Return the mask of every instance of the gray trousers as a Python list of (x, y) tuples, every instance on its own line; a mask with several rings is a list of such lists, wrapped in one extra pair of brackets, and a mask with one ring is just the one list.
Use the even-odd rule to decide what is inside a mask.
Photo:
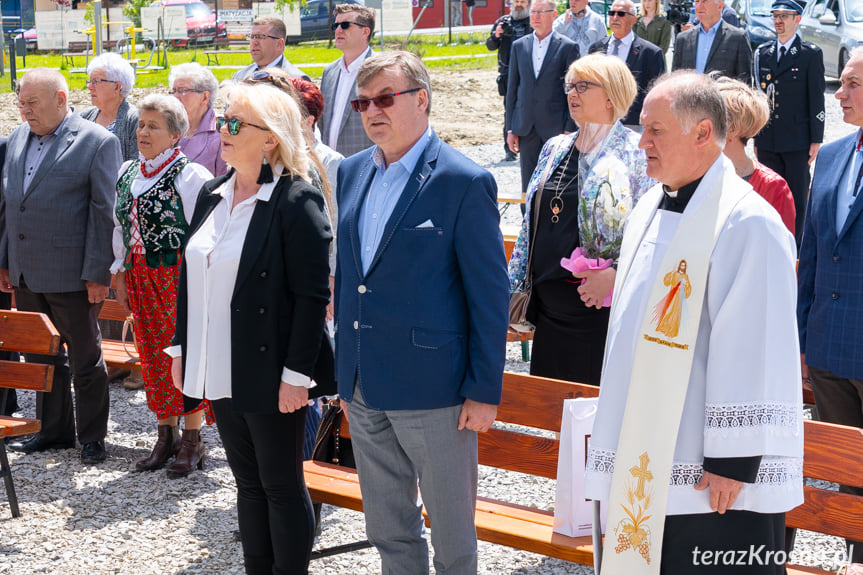
[[(368, 408), (357, 385), (349, 410), (351, 436), (363, 500), (367, 537), (381, 555), (383, 575), (421, 575), (429, 573), (427, 544), (423, 536), (423, 520), (420, 509), (424, 502), (430, 518), (435, 571), (439, 575), (475, 575), (477, 571), (477, 547), (474, 521), (478, 463), (476, 431), (457, 431), (460, 406), (438, 409), (381, 411)], [(417, 480), (422, 494), (421, 503), (418, 495)]]

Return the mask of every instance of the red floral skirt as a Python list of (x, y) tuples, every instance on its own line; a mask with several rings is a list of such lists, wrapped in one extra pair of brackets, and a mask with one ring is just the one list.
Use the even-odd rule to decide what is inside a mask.
[[(155, 413), (158, 419), (163, 420), (169, 417), (185, 415), (183, 411), (183, 396), (173, 385), (171, 375), (172, 358), (162, 351), (171, 345), (171, 339), (175, 331), (177, 289), (179, 277), (179, 266), (161, 266), (157, 268), (147, 267), (143, 254), (134, 254), (132, 267), (125, 272), (125, 277), (129, 301), (135, 320), (135, 334), (138, 352), (140, 356), (148, 408)], [(195, 411), (205, 410), (206, 424), (213, 424), (214, 418), (209, 401), (204, 400)]]

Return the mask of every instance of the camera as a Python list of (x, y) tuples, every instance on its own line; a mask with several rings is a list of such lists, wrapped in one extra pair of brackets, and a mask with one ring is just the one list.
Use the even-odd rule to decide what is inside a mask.
[(682, 25), (689, 22), (693, 4), (691, 0), (686, 0), (682, 2), (671, 2), (668, 7), (666, 19), (674, 25)]
[(509, 14), (500, 19), (500, 23), (502, 31), (502, 36), (513, 36), (515, 31), (512, 22), (512, 18)]

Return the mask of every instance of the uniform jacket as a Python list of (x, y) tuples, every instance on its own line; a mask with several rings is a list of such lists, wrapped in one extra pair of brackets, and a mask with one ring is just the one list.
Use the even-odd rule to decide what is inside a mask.
[(45, 155), (28, 188), (24, 189), (26, 146), (31, 133), (28, 123), (21, 124), (9, 138), (3, 177), (3, 194), (0, 198), (0, 267), (9, 269), (12, 284), (18, 286), (22, 275), (29, 289), (38, 293), (60, 293), (86, 290), (86, 281), (110, 285), (109, 269), (113, 261), (112, 241), (115, 186), (121, 162), (120, 142), (106, 129), (75, 114), (69, 114)]
[[(752, 52), (746, 32), (722, 20), (718, 29), (708, 56), (705, 73), (716, 70), (727, 76), (738, 79), (749, 85), (751, 84), (752, 66)], [(695, 69), (699, 28), (697, 26), (679, 34), (675, 40), (672, 70), (685, 69)]]
[(506, 114), (506, 130), (518, 136), (526, 136), (534, 128), (542, 139), (546, 140), (565, 131), (574, 131), (575, 125), (569, 114), (566, 95), (563, 89), (564, 79), (569, 65), (580, 56), (578, 46), (568, 38), (556, 32), (551, 32), (550, 42), (538, 78), (534, 74), (532, 59), (533, 35), (523, 37), (513, 43), (510, 59), (508, 86), (505, 102)]
[[(345, 157), (352, 155), (371, 146), (372, 142), (368, 137), (363, 126), (361, 114), (353, 111), (350, 101), (357, 98), (355, 83), (351, 88), (341, 120), (337, 145), (334, 149)], [(332, 147), (329, 140), (331, 123), (340, 73), (341, 58), (331, 63), (324, 68), (321, 84), (321, 89), (325, 103), (324, 109), (319, 124), (322, 142), (326, 145)], [(370, 46), (366, 52), (366, 57), (371, 56), (372, 52)], [(335, 188), (336, 182), (332, 180), (331, 185)]]
[(467, 398), (488, 404), (500, 403), (508, 321), (509, 292), (496, 197), (496, 185), (492, 175), (445, 144), (433, 133), (385, 227), (381, 243), (367, 270), (363, 272), (359, 231), (360, 211), (376, 171), (372, 158), (375, 147), (346, 159), (339, 168), (338, 200), (340, 215), (335, 296), (336, 330), (336, 373), (341, 398), (351, 401), (355, 383), (359, 383), (365, 403), (376, 410), (431, 409), (460, 405)]
[[(624, 125), (638, 125), (644, 98), (651, 83), (656, 78), (665, 73), (665, 60), (663, 52), (655, 45), (635, 35), (625, 62), (633, 75), (638, 85), (638, 93), (626, 116), (621, 120)], [(592, 45), (590, 49), (590, 53), (600, 52), (605, 54), (613, 36), (609, 36)]]
[(825, 89), (825, 72), (822, 52), (819, 47), (796, 36), (788, 52), (777, 62), (778, 49), (776, 40), (761, 44), (756, 51), (756, 81), (759, 88), (767, 93), (771, 106), (771, 117), (768, 123), (755, 138), (755, 146), (766, 151), (781, 152), (808, 150), (811, 143), (823, 142), (825, 113), (824, 95)]
[(810, 366), (830, 371), (838, 377), (863, 379), (863, 355), (859, 351), (863, 336), (863, 255), (859, 247), (863, 244), (863, 222), (860, 217), (863, 210), (863, 195), (859, 195), (848, 215), (842, 230), (835, 230), (837, 191), (859, 136), (859, 131), (824, 146), (819, 151), (814, 172), (799, 257), (797, 314), (801, 352), (806, 354), (806, 363)]
[[(257, 201), (243, 246), (230, 309), (231, 316), (232, 402), (234, 410), (242, 412), (276, 413), (278, 409), (278, 391), (284, 367), (313, 378), (318, 385), (308, 390), (311, 397), (334, 393), (333, 352), (325, 328), (325, 310), (329, 297), (328, 249), (332, 236), (324, 208), (324, 198), (318, 190), (301, 180), (284, 177), (277, 184), (269, 201)], [(232, 171), (205, 184), (198, 198), (190, 226), (190, 239), (223, 197), (213, 192), (232, 175)], [(190, 297), (198, 301), (201, 294), (187, 294), (185, 259), (181, 269), (178, 289), (176, 330), (172, 343), (186, 348), (187, 316)], [(197, 406), (199, 399), (183, 397), (187, 412)]]

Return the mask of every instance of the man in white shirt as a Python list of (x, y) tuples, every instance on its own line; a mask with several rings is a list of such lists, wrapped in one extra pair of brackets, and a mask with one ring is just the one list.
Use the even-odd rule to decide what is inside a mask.
[(371, 55), (370, 40), (375, 28), (375, 13), (373, 9), (354, 4), (340, 4), (334, 8), (334, 35), (336, 48), (343, 52), (343, 56), (325, 67), (321, 83), (321, 90), (326, 104), (319, 125), (322, 142), (326, 145), (347, 157), (373, 145), (363, 128), (361, 115), (352, 111), (350, 101), (356, 98), (356, 78), (360, 65)]
[(260, 70), (268, 68), (280, 68), (292, 76), (300, 77), (310, 81), (308, 76), (286, 59), (283, 54), (286, 40), (286, 27), (283, 21), (275, 17), (269, 16), (257, 18), (253, 21), (251, 31), (248, 37), (250, 43), (249, 50), (252, 57), (253, 63), (234, 74), (232, 78), (235, 82), (245, 80)]
[(570, 0), (568, 9), (554, 20), (553, 29), (574, 41), (579, 47), (580, 55), (588, 54), (589, 47), (608, 35), (602, 16), (592, 10), (589, 5), (588, 0)]

